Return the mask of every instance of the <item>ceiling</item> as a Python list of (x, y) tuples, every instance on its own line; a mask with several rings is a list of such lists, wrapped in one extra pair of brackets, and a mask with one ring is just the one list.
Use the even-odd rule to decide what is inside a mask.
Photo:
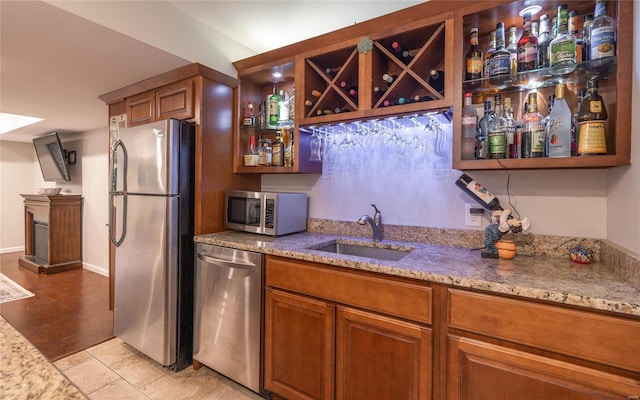
[(319, 35), (423, 2), (419, 1), (323, 1), (317, 0), (259, 1), (94, 1), (24, 1), (0, 0), (0, 112), (44, 118), (42, 122), (1, 135), (0, 141), (30, 142), (33, 137), (56, 130), (63, 136), (107, 128), (107, 109), (98, 96), (186, 64), (198, 62), (235, 77), (231, 62)]

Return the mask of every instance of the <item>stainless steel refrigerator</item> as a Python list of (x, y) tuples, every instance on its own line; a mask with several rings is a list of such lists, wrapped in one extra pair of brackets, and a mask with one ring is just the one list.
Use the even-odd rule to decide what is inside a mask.
[(194, 268), (193, 222), (195, 126), (174, 119), (145, 125), (112, 131), (112, 144), (110, 158), (110, 237), (115, 247), (114, 335), (161, 364), (175, 370), (181, 370), (192, 363), (193, 326), (193, 290)]

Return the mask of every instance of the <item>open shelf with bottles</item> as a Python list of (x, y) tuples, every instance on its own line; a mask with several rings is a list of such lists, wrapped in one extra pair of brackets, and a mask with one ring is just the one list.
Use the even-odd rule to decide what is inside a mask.
[[(240, 112), (235, 122), (237, 127), (233, 145), (234, 157), (233, 172), (240, 173), (320, 173), (323, 165), (317, 162), (313, 163), (309, 162), (309, 134), (298, 130), (297, 122), (298, 104), (294, 103), (294, 107), (289, 108), (290, 112), (289, 118), (270, 125), (267, 116), (265, 122), (261, 123), (260, 112), (260, 104), (272, 94), (275, 83), (278, 91), (282, 90), (291, 97), (295, 89), (296, 63), (294, 59), (286, 59), (286, 60), (239, 72), (240, 85), (239, 90), (239, 96), (237, 108)], [(293, 154), (291, 166), (245, 166), (244, 155), (250, 153), (250, 137), (255, 137), (256, 145), (260, 137), (274, 141), (276, 137), (276, 131), (287, 129), (290, 134), (284, 136), (288, 138), (293, 136)], [(248, 103), (253, 103), (255, 123), (244, 125)]]
[[(626, 1), (607, 1), (607, 15), (617, 22), (617, 55), (596, 61), (578, 62), (574, 71), (563, 75), (553, 75), (548, 67), (510, 75), (501, 80), (489, 79), (465, 80), (465, 56), (469, 47), (469, 34), (472, 27), (478, 27), (480, 47), (484, 53), (488, 47), (489, 35), (498, 22), (504, 22), (505, 30), (512, 26), (517, 27), (518, 38), (522, 33), (522, 18), (517, 14), (528, 4), (523, 0), (490, 5), (480, 3), (466, 7), (456, 12), (458, 34), (456, 44), (456, 60), (460, 60), (460, 69), (456, 68), (454, 87), (459, 88), (454, 97), (455, 110), (454, 117), (453, 167), (461, 170), (573, 168), (604, 168), (630, 164), (631, 124), (631, 92), (627, 81), (632, 69), (632, 57), (626, 49), (630, 48), (633, 29), (633, 4)], [(577, 92), (586, 86), (586, 82), (592, 79), (598, 80), (598, 92), (602, 97), (608, 113), (608, 118), (605, 123), (606, 129), (607, 154), (584, 157), (576, 156), (560, 158), (531, 158), (462, 160), (461, 154), (462, 138), (461, 113), (464, 92), (472, 92), (476, 103), (489, 99), (493, 102), (493, 96), (499, 93), (506, 97), (511, 97), (515, 119), (519, 120), (525, 111), (524, 106), (528, 91), (538, 92), (538, 110), (543, 116), (547, 115), (547, 95), (554, 93), (555, 84), (563, 83), (567, 85), (565, 98), (573, 114), (578, 108)], [(594, 0), (568, 2), (569, 9), (577, 11), (580, 19), (580, 30), (584, 14), (594, 13)], [(548, 15), (550, 20), (557, 15), (557, 6), (567, 1), (546, 1), (541, 4), (543, 9), (532, 18), (535, 22), (543, 13)]]

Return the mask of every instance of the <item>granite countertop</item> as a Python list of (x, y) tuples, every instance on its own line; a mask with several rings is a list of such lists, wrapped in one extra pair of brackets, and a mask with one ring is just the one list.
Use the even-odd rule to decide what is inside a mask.
[(75, 386), (32, 345), (9, 324), (4, 318), (0, 316), (0, 397), (7, 400), (12, 399), (66, 400), (87, 399), (85, 395)]
[(399, 261), (387, 261), (330, 253), (309, 249), (337, 239), (347, 242), (366, 243), (373, 245), (370, 238), (307, 232), (278, 237), (273, 237), (233, 231), (195, 236), (195, 242), (205, 243), (349, 268), (410, 278), (460, 287), (477, 289), (527, 298), (583, 307), (640, 317), (640, 292), (610, 268), (600, 262), (584, 265), (577, 264), (566, 258), (547, 256), (528, 256), (518, 255), (512, 260), (481, 258), (479, 252), (463, 248), (430, 244), (384, 240), (379, 245), (391, 248), (409, 247), (415, 249)]

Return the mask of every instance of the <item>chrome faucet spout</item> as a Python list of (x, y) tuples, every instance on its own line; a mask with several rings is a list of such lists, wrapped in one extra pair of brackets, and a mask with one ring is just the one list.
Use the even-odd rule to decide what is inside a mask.
[(374, 207), (375, 213), (373, 218), (369, 215), (364, 215), (358, 220), (358, 224), (362, 225), (366, 225), (368, 222), (372, 229), (373, 238), (372, 236), (373, 242), (379, 242), (383, 240), (382, 219), (381, 214), (375, 204), (370, 204)]

